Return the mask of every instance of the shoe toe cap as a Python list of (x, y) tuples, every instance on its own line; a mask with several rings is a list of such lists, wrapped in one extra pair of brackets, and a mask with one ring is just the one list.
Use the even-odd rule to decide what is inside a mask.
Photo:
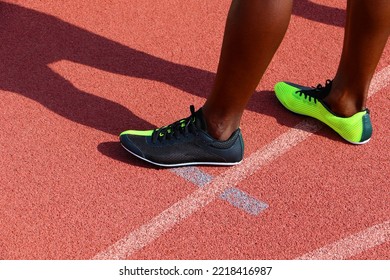
[(121, 134), (119, 138), (120, 140), (121, 145), (128, 151), (131, 153), (132, 153), (141, 157), (144, 157), (144, 155), (142, 151), (138, 148), (133, 138), (138, 136), (134, 136), (129, 134)]

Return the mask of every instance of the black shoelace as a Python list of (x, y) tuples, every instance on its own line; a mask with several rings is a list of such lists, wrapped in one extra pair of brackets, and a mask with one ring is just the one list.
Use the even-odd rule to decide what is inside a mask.
[(162, 141), (174, 139), (180, 139), (182, 136), (187, 137), (191, 133), (195, 133), (197, 123), (197, 119), (194, 106), (192, 104), (190, 107), (191, 115), (184, 119), (177, 121), (170, 125), (155, 129), (152, 135), (152, 142), (155, 143), (158, 141), (162, 142)]
[(302, 96), (303, 93), (306, 100), (307, 97), (309, 101), (311, 101), (313, 97), (313, 99), (316, 104), (317, 100), (321, 100), (327, 96), (330, 92), (332, 84), (332, 80), (327, 80), (325, 84), (325, 86), (323, 86), (320, 84), (317, 85), (317, 87), (313, 87), (312, 89), (295, 91), (297, 92), (296, 93)]

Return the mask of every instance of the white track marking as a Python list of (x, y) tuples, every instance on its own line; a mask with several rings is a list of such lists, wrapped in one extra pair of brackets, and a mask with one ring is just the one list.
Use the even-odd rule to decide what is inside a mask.
[(376, 225), (350, 236), (343, 239), (334, 243), (327, 245), (319, 249), (301, 256), (298, 260), (338, 260), (347, 259), (374, 247), (390, 241), (390, 220), (381, 224)]
[(185, 198), (177, 202), (157, 216), (108, 248), (94, 257), (94, 259), (123, 259), (152, 242), (180, 222), (219, 197), (224, 191), (232, 186), (237, 184), (255, 172), (261, 167), (286, 152), (305, 139), (319, 128), (318, 122), (310, 120), (305, 120), (296, 127), (291, 129), (277, 138), (264, 148), (254, 153), (239, 165), (230, 168), (225, 172), (220, 175), (215, 177), (212, 182), (197, 190)]
[[(200, 188), (185, 198), (177, 202), (145, 224), (143, 225), (95, 256), (94, 259), (124, 259), (149, 244), (200, 209), (204, 207), (217, 198), (227, 189), (233, 185), (236, 185), (257, 171), (263, 166), (285, 153), (323, 127), (318, 121), (310, 119), (306, 119), (274, 140), (263, 148), (257, 151), (243, 161), (241, 165), (233, 166), (220, 175), (216, 177), (202, 188)], [(371, 83), (369, 94), (370, 97), (380, 90), (389, 85), (390, 77), (390, 66), (388, 66), (375, 75)]]

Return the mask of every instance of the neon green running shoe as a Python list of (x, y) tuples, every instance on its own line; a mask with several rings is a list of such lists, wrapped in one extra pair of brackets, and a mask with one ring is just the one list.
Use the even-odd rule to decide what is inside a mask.
[(283, 106), (295, 113), (312, 117), (322, 122), (330, 127), (335, 131), (343, 138), (347, 141), (353, 144), (363, 144), (368, 142), (372, 134), (372, 126), (368, 108), (349, 117), (341, 117), (332, 112), (322, 100), (329, 94), (331, 88), (332, 82), (331, 80), (327, 80), (325, 86), (319, 85), (314, 88), (307, 87), (287, 82), (280, 82), (275, 85), (275, 90), (276, 96)]

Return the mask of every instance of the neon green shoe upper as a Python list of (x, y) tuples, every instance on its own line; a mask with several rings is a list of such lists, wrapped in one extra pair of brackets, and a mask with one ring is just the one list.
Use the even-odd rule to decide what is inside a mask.
[(280, 82), (275, 85), (275, 90), (276, 96), (283, 106), (295, 113), (315, 118), (332, 128), (335, 131), (343, 138), (347, 141), (354, 144), (363, 144), (369, 141), (372, 134), (372, 127), (368, 108), (349, 117), (341, 117), (334, 114), (321, 100), (330, 92), (331, 82), (329, 79), (324, 87), (318, 84), (317, 88), (310, 88), (286, 82)]

